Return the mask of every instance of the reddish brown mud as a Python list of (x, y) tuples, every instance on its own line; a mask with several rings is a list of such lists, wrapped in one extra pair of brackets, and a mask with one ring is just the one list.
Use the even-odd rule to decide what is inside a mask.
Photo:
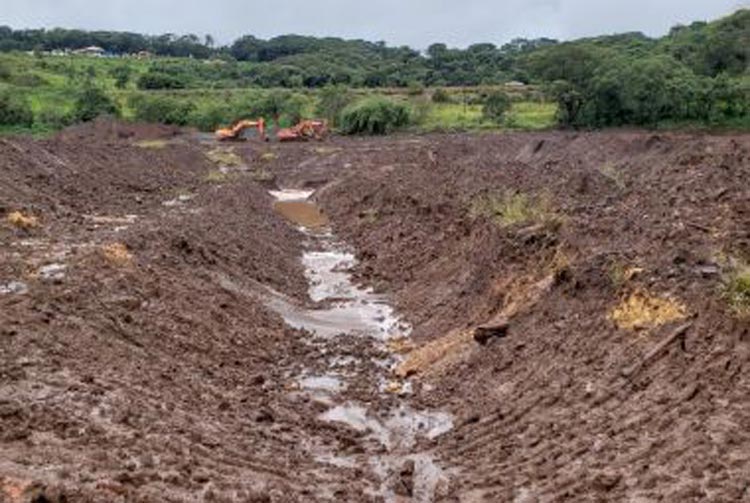
[[(722, 291), (733, 267), (750, 259), (750, 137), (745, 135), (661, 134), (642, 132), (398, 136), (374, 139), (333, 138), (325, 143), (232, 145), (242, 165), (219, 166), (206, 155), (216, 146), (174, 129), (103, 122), (71, 129), (50, 140), (0, 138), (0, 501), (474, 501), (741, 501), (750, 498), (750, 437), (749, 322), (733, 312)], [(333, 329), (327, 338), (288, 325), (278, 303), (316, 320), (353, 300), (348, 285), (338, 299), (330, 287), (351, 271), (371, 306), (397, 307), (374, 318), (398, 316), (413, 327), (412, 339), (397, 337), (401, 324), (381, 340)], [(318, 207), (294, 205), (295, 225), (275, 211), (271, 189), (311, 189)], [(506, 220), (477, 203), (521, 195), (532, 217)], [(297, 225), (330, 229), (325, 238), (302, 232)]]

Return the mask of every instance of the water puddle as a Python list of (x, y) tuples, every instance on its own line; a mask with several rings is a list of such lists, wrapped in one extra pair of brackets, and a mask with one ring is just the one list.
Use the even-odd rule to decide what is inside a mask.
[(346, 384), (342, 382), (339, 377), (330, 375), (325, 375), (321, 376), (312, 376), (304, 377), (298, 380), (298, 383), (301, 389), (305, 390), (320, 391), (325, 391), (334, 393), (342, 391), (346, 388)]
[[(264, 300), (269, 307), (279, 313), (289, 325), (315, 334), (310, 343), (319, 345), (341, 334), (360, 336), (371, 342), (373, 346), (388, 354), (376, 367), (378, 374), (370, 385), (382, 395), (407, 396), (411, 389), (411, 382), (393, 380), (391, 370), (402, 358), (393, 348), (408, 340), (411, 327), (402, 321), (384, 297), (354, 283), (350, 272), (356, 264), (356, 258), (349, 248), (335, 238), (327, 227), (328, 219), (310, 199), (312, 191), (282, 190), (270, 192), (276, 199), (274, 207), (277, 212), (298, 226), (308, 236), (302, 260), (309, 285), (309, 298), (321, 306), (315, 309), (302, 307), (277, 292), (270, 292)], [(372, 495), (392, 502), (398, 499), (398, 478), (407, 475), (412, 486), (411, 501), (432, 502), (439, 484), (447, 483), (447, 475), (428, 452), (415, 452), (419, 438), (433, 439), (453, 429), (453, 420), (450, 414), (437, 411), (418, 411), (401, 402), (383, 409), (374, 402), (361, 403), (349, 401), (341, 402), (340, 394), (348, 388), (346, 378), (357, 379), (356, 373), (341, 374), (341, 367), (356, 368), (363, 359), (353, 355), (330, 354), (326, 356), (329, 373), (322, 375), (304, 374), (297, 379), (300, 391), (309, 392), (317, 398), (324, 398), (330, 409), (320, 415), (321, 420), (345, 425), (360, 433), (375, 447), (372, 452), (354, 456), (342, 456), (338, 453), (322, 450), (314, 453), (315, 459), (324, 464), (349, 467), (358, 466), (372, 471), (380, 479), (380, 486), (372, 489)]]
[(310, 234), (312, 249), (304, 252), (302, 259), (309, 285), (308, 295), (315, 302), (325, 302), (325, 306), (317, 309), (307, 309), (296, 304), (275, 291), (265, 299), (266, 304), (281, 315), (289, 325), (295, 328), (307, 330), (323, 338), (329, 338), (346, 333), (369, 337), (382, 341), (399, 339), (409, 335), (411, 328), (397, 317), (393, 309), (382, 296), (375, 294), (372, 289), (360, 287), (352, 282), (349, 271), (355, 264), (354, 255), (327, 233)]
[(347, 404), (335, 406), (320, 416), (324, 420), (343, 423), (360, 432), (369, 432), (375, 440), (389, 450), (407, 450), (413, 448), (419, 436), (431, 440), (453, 429), (452, 415), (440, 412), (422, 412), (416, 411), (406, 406), (401, 406), (391, 412), (387, 418), (381, 421), (370, 416), (366, 408), (357, 404)]
[(192, 200), (194, 196), (190, 194), (179, 194), (176, 198), (169, 200), (163, 202), (162, 205), (166, 207), (171, 207), (180, 206)]
[(311, 229), (320, 229), (328, 224), (328, 219), (322, 213), (317, 206), (307, 201), (286, 200), (286, 201), (279, 200), (275, 203), (274, 207), (276, 211), (289, 220), (299, 225), (304, 228)]

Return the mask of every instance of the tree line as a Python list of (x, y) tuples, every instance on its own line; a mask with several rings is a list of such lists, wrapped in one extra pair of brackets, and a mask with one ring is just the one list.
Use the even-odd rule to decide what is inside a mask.
[[(514, 81), (536, 85), (558, 104), (558, 119), (562, 126), (597, 127), (691, 122), (750, 127), (750, 10), (744, 9), (719, 20), (674, 27), (665, 37), (653, 38), (637, 32), (560, 42), (552, 39), (517, 39), (500, 47), (490, 43), (475, 44), (461, 50), (436, 42), (423, 52), (407, 47), (391, 47), (383, 42), (287, 35), (266, 40), (244, 35), (230, 45), (217, 47), (210, 36), (145, 35), (116, 32), (89, 32), (78, 30), (16, 30), (0, 26), (0, 51), (73, 49), (95, 44), (113, 53), (131, 53), (144, 50), (172, 58), (155, 58), (146, 71), (135, 74), (125, 63), (116, 69), (116, 86), (125, 88), (132, 77), (140, 90), (249, 87), (284, 88), (408, 87), (412, 88), (490, 85)], [(487, 108), (493, 116), (504, 109), (504, 98), (495, 96)]]
[(207, 58), (213, 57), (216, 53), (213, 47), (213, 37), (207, 35), (202, 38), (193, 34), (185, 35), (165, 34), (153, 36), (127, 32), (99, 31), (90, 31), (58, 28), (50, 29), (23, 29), (15, 30), (7, 26), (0, 26), (0, 52), (19, 51), (54, 51), (75, 50), (90, 46), (97, 46), (109, 53), (120, 55), (137, 53), (147, 51), (160, 56)]

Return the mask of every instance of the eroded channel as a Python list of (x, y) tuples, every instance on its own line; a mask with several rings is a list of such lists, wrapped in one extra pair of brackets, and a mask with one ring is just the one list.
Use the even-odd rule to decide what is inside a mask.
[[(323, 307), (312, 309), (301, 307), (279, 295), (269, 295), (265, 303), (280, 314), (289, 325), (309, 332), (312, 336), (309, 343), (323, 345), (342, 335), (360, 337), (389, 356), (377, 364), (378, 374), (375, 378), (341, 371), (342, 363), (358, 368), (357, 355), (328, 353), (325, 373), (304, 372), (296, 377), (299, 393), (305, 393), (329, 407), (318, 419), (334, 423), (342, 423), (366, 436), (373, 447), (362, 454), (344, 455), (321, 448), (316, 454), (317, 461), (337, 466), (356, 466), (374, 473), (379, 481), (379, 486), (372, 489), (372, 495), (382, 497), (388, 502), (403, 501), (404, 497), (421, 502), (433, 501), (439, 488), (447, 485), (449, 473), (436, 461), (431, 453), (417, 448), (420, 438), (434, 439), (453, 428), (453, 417), (442, 411), (414, 410), (408, 403), (410, 383), (393, 381), (391, 369), (400, 362), (400, 356), (387, 350), (390, 341), (408, 338), (412, 327), (401, 320), (386, 298), (354, 283), (350, 271), (357, 262), (351, 249), (332, 234), (326, 218), (311, 199), (312, 191), (281, 190), (270, 193), (276, 198), (274, 206), (276, 211), (298, 227), (306, 236), (302, 260), (309, 285), (309, 298)], [(378, 394), (387, 399), (362, 403), (341, 398), (342, 391), (355, 384), (361, 385), (363, 379)], [(410, 479), (406, 487), (401, 487), (397, 479), (406, 475)], [(396, 401), (386, 394), (399, 396)]]

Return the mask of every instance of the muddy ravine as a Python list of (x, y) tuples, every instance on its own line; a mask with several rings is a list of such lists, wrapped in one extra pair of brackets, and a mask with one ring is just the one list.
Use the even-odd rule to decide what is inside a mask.
[[(293, 190), (273, 191), (275, 209), (306, 235), (301, 258), (309, 284), (309, 298), (320, 307), (303, 308), (284, 301), (282, 296), (274, 291), (265, 302), (270, 308), (281, 315), (287, 324), (310, 333), (309, 344), (314, 345), (329, 341), (340, 335), (355, 335), (387, 355), (377, 363), (380, 373), (362, 375), (356, 371), (362, 366), (361, 357), (328, 351), (324, 363), (327, 372), (319, 374), (305, 372), (297, 379), (298, 393), (306, 394), (329, 408), (319, 416), (322, 420), (344, 424), (368, 436), (366, 453), (344, 456), (340, 452), (322, 450), (316, 454), (317, 459), (334, 465), (357, 466), (375, 473), (380, 484), (368, 489), (368, 494), (394, 503), (404, 496), (425, 503), (434, 501), (437, 490), (448, 483), (449, 471), (436, 461), (434, 453), (416, 448), (419, 438), (432, 440), (453, 429), (453, 417), (442, 411), (414, 410), (408, 402), (412, 384), (407, 380), (395, 380), (393, 371), (403, 358), (388, 349), (398, 344), (408, 344), (411, 327), (400, 319), (386, 298), (354, 283), (350, 272), (356, 263), (353, 250), (333, 235), (326, 218), (312, 200), (313, 192)], [(358, 381), (365, 381), (375, 394), (390, 394), (400, 397), (394, 404), (384, 407), (377, 402), (342, 401), (339, 391)]]

